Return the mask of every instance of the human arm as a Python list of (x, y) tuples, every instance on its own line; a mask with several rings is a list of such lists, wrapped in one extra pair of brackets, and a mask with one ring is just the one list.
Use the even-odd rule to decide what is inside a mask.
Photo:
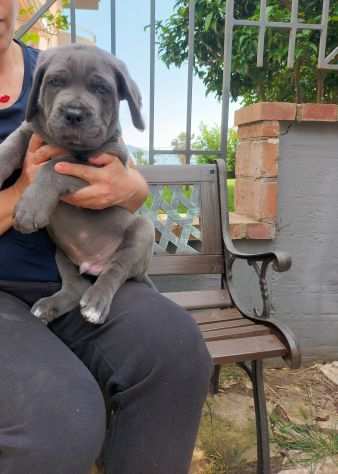
[(20, 176), (14, 184), (5, 190), (0, 191), (0, 235), (4, 234), (13, 224), (13, 216), (14, 210), (22, 195), (26, 188), (29, 186), (40, 167), (51, 158), (60, 155), (63, 151), (62, 149), (47, 145), (43, 145), (42, 139), (38, 136), (34, 134), (30, 140)]
[(60, 173), (74, 176), (87, 181), (89, 185), (62, 199), (68, 203), (80, 207), (94, 209), (103, 209), (111, 206), (116, 205), (126, 208), (131, 212), (135, 212), (144, 202), (149, 192), (148, 185), (142, 176), (135, 167), (134, 163), (130, 159), (127, 167), (123, 166), (121, 162), (117, 157), (105, 153), (89, 160), (92, 166), (62, 162), (55, 165), (55, 170)]

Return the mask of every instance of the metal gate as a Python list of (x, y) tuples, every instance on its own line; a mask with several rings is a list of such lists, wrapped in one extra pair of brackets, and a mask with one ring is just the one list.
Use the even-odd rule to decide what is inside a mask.
[[(269, 20), (267, 6), (267, 0), (260, 0), (260, 17), (257, 21), (234, 18), (235, 1), (242, 0), (227, 0), (224, 15), (225, 26), (224, 43), (224, 59), (221, 124), (221, 145), (219, 151), (209, 150), (191, 150), (192, 130), (192, 102), (193, 80), (194, 40), (196, 0), (190, 0), (189, 5), (188, 67), (186, 113), (186, 144), (185, 149), (180, 149), (179, 153), (186, 156), (186, 162), (190, 163), (191, 156), (201, 154), (226, 158), (230, 95), (232, 44), (234, 27), (243, 26), (258, 28), (257, 66), (262, 67), (263, 63), (265, 36), (267, 28), (289, 30), (288, 67), (292, 68), (294, 64), (297, 30), (316, 30), (320, 32), (320, 38), (318, 62), (318, 68), (329, 70), (338, 70), (338, 64), (330, 64), (338, 55), (338, 46), (326, 56), (327, 39), (330, 4), (330, 0), (323, 0), (321, 23), (315, 24), (304, 23), (299, 20), (299, 0), (292, 0), (290, 22), (278, 22)], [(177, 150), (167, 149), (154, 149), (154, 135), (155, 125), (154, 121), (155, 99), (156, 19), (156, 0), (150, 0), (150, 77), (149, 90), (150, 94), (149, 109), (149, 162), (153, 164), (155, 155), (177, 154)], [(57, 0), (47, 0), (28, 22), (17, 31), (16, 38), (21, 38)], [(111, 53), (116, 54), (116, 0), (110, 0), (111, 6)], [(70, 0), (70, 11), (71, 41), (76, 42), (76, 13), (75, 0)]]

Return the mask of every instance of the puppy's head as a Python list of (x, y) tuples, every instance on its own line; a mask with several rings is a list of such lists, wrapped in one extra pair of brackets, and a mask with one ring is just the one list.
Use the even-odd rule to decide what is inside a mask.
[(130, 76), (124, 63), (99, 48), (81, 45), (70, 45), (48, 50), (40, 54), (34, 78), (26, 114), (26, 120), (30, 122), (36, 120), (43, 132), (52, 139), (54, 143), (67, 149), (77, 151), (96, 150), (116, 134), (118, 127), (119, 106), (120, 100), (127, 100), (133, 123), (139, 130), (144, 130), (144, 124), (141, 112), (141, 96), (137, 86)]

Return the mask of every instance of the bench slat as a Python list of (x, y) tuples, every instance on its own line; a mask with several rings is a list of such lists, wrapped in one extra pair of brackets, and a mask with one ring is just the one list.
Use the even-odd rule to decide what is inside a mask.
[(254, 360), (258, 360), (270, 357), (286, 356), (287, 352), (286, 348), (282, 342), (273, 334), (255, 336), (254, 338), (241, 338), (207, 342), (208, 349), (213, 359), (214, 363), (218, 364)]
[(223, 308), (230, 307), (231, 303), (229, 295), (226, 290), (221, 289), (219, 290), (211, 290), (191, 291), (173, 292), (161, 293), (179, 305), (189, 310), (208, 308)]
[(245, 327), (254, 325), (255, 323), (251, 321), (244, 318), (240, 319), (227, 321), (222, 321), (214, 323), (209, 323), (201, 324), (200, 323), (199, 328), (202, 333), (210, 331), (224, 329), (240, 327)]
[(250, 326), (241, 327), (233, 328), (223, 329), (212, 331), (204, 332), (203, 335), (205, 341), (212, 341), (232, 339), (246, 337), (246, 338), (259, 336), (265, 334), (271, 334), (271, 330), (267, 326), (259, 325), (254, 325)]
[(167, 275), (212, 274), (222, 274), (224, 271), (224, 258), (222, 254), (217, 255), (201, 254), (196, 255), (162, 254), (160, 255), (154, 255), (151, 261), (149, 271), (149, 275)]
[(219, 309), (212, 308), (214, 309), (209, 309), (194, 311), (190, 313), (191, 315), (199, 325), (207, 324), (215, 322), (233, 321), (240, 320), (246, 320), (239, 312), (236, 308), (227, 308)]

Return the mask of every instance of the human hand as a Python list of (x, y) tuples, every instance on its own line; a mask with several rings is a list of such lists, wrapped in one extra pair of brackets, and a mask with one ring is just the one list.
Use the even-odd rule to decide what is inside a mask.
[(66, 152), (62, 148), (50, 145), (44, 145), (43, 140), (39, 135), (33, 134), (30, 140), (24, 161), (20, 176), (19, 177), (15, 184), (15, 185), (22, 193), (26, 187), (30, 185), (33, 181), (36, 174), (43, 165), (52, 158), (59, 156)]
[(55, 170), (60, 173), (74, 176), (89, 182), (87, 186), (63, 198), (64, 202), (75, 206), (92, 209), (104, 209), (116, 205), (126, 208), (132, 212), (141, 206), (148, 193), (148, 188), (146, 183), (143, 178), (137, 170), (129, 167), (125, 167), (117, 157), (106, 153), (104, 153), (96, 157), (90, 158), (89, 161), (94, 166), (70, 163), (66, 162), (60, 162), (55, 165)]

